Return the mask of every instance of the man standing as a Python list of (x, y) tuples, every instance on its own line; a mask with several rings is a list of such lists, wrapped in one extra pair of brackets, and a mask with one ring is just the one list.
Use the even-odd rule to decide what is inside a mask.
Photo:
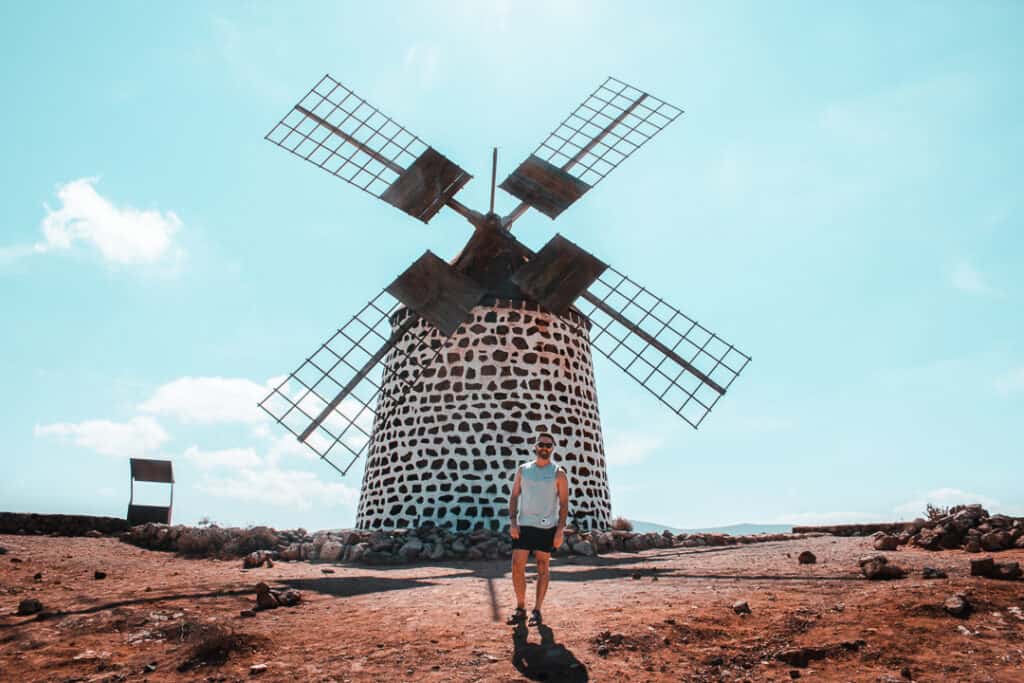
[(548, 432), (537, 435), (535, 447), (536, 459), (520, 465), (516, 471), (509, 502), (510, 533), (513, 540), (512, 573), (517, 607), (506, 623), (513, 625), (521, 623), (526, 617), (525, 609), (526, 587), (525, 568), (530, 552), (534, 552), (537, 568), (537, 579), (535, 603), (528, 625), (538, 625), (542, 622), (541, 608), (549, 583), (550, 554), (554, 548), (562, 544), (568, 509), (568, 485), (564, 470), (551, 461), (554, 445), (554, 438)]

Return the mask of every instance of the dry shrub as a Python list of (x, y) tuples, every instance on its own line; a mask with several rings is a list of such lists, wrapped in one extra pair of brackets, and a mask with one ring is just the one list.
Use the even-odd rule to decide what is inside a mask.
[(617, 517), (612, 520), (612, 529), (616, 530), (629, 532), (633, 531), (633, 525), (631, 521), (623, 517)]
[(195, 641), (186, 658), (177, 668), (182, 672), (205, 666), (220, 666), (227, 662), (233, 652), (252, 653), (265, 641), (261, 637), (239, 632), (220, 624), (200, 624), (188, 623), (186, 628), (180, 630), (179, 640)]

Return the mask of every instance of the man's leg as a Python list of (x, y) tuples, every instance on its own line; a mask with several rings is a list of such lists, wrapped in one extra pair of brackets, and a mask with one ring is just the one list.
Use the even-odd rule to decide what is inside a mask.
[(512, 575), (513, 585), (516, 596), (517, 608), (525, 609), (526, 589), (526, 585), (525, 570), (530, 550), (513, 549), (512, 556)]
[(537, 581), (535, 603), (534, 610), (540, 611), (549, 583), (549, 575), (550, 553), (545, 552), (535, 551), (536, 564), (537, 570)]

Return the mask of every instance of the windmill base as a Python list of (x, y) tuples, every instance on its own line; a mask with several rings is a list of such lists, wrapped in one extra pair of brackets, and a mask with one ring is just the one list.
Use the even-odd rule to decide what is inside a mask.
[[(438, 358), (427, 366), (415, 387), (407, 392), (397, 376), (405, 369), (406, 357), (394, 349), (385, 360), (385, 378), (368, 453), (356, 521), (357, 528), (387, 530), (417, 527), (428, 522), (457, 532), (485, 528), (497, 531), (508, 525), (508, 498), (516, 466), (534, 459), (533, 445), (539, 433), (550, 432), (556, 441), (554, 461), (565, 469), (570, 486), (569, 523), (583, 531), (610, 527), (610, 499), (586, 319), (572, 311), (565, 317), (554, 316), (530, 301), (498, 300), (473, 308), (472, 317), (449, 339)], [(417, 349), (420, 321), (398, 346), (424, 361), (435, 353), (429, 348)], [(403, 310), (391, 322), (397, 328), (409, 313)], [(428, 339), (438, 346), (446, 341), (435, 331)]]

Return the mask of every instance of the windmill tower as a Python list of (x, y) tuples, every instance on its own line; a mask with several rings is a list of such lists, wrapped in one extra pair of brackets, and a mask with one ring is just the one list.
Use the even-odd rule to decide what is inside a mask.
[(681, 113), (679, 109), (612, 77), (598, 86), (499, 187), (521, 201), (507, 217), (494, 214), (497, 153), (493, 155), (490, 210), (485, 214), (466, 207), (454, 197), (472, 176), (327, 74), (268, 134), (266, 139), (426, 223), (446, 205), (467, 219), (474, 231), (459, 255), (449, 263), (427, 251), (326, 341), (260, 403), (261, 407), (344, 476), (363, 453), (366, 459), (356, 525), (365, 529), (408, 528), (427, 521), (458, 530), (506, 526), (509, 488), (516, 465), (528, 458), (537, 432), (550, 432), (557, 442), (556, 459), (566, 469), (570, 486), (570, 515), (581, 529), (608, 528), (611, 504), (591, 354), (596, 349), (696, 429), (751, 359), (651, 292), (557, 233), (536, 253), (513, 237), (511, 225), (531, 207), (554, 219)]

